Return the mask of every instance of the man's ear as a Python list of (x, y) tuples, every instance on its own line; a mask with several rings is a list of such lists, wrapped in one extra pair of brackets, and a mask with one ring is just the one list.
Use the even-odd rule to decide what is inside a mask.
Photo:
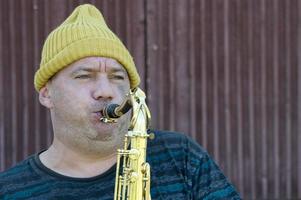
[(49, 89), (47, 86), (44, 86), (44, 87), (40, 89), (39, 94), (39, 100), (41, 104), (50, 109), (53, 108), (53, 103), (52, 103), (50, 94)]

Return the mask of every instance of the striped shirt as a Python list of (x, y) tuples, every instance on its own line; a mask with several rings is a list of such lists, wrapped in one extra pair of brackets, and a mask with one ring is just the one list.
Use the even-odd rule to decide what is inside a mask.
[[(236, 199), (241, 199), (233, 186), (227, 179), (209, 155), (194, 140), (183, 134), (173, 132), (159, 131), (151, 131), (155, 133), (155, 139), (148, 141), (147, 156), (147, 160), (151, 167), (151, 194), (152, 200), (190, 200)], [(41, 162), (39, 158), (39, 154), (35, 154), (5, 172), (0, 173), (0, 199), (9, 200), (25, 199), (36, 200), (40, 199), (75, 200), (94, 200), (98, 199), (107, 200), (112, 200), (114, 195), (115, 175), (116, 165), (112, 166), (109, 170), (102, 174), (91, 178), (80, 178), (68, 177), (57, 173), (45, 167)]]

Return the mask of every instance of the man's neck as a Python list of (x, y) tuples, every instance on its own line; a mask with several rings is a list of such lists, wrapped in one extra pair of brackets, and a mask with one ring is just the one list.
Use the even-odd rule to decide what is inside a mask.
[(107, 156), (102, 157), (95, 155), (84, 155), (79, 152), (74, 151), (61, 144), (52, 144), (49, 149), (39, 155), (41, 162), (48, 168), (60, 174), (67, 176), (80, 178), (84, 178), (93, 177), (104, 173), (116, 163), (116, 154), (115, 152)]

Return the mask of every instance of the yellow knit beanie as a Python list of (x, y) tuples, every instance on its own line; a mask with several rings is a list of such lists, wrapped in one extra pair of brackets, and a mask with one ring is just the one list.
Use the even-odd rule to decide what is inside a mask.
[(137, 71), (132, 57), (126, 48), (120, 40), (108, 27), (100, 11), (94, 6), (89, 4), (85, 4), (77, 7), (73, 12), (63, 23), (50, 33), (45, 42), (42, 51), (40, 67), (35, 74), (34, 84), (37, 91), (38, 91), (46, 84), (48, 80), (60, 70), (72, 63), (82, 58), (92, 56), (97, 56), (113, 58), (123, 65), (123, 66), (127, 71), (130, 81), (131, 88), (134, 88), (139, 85), (140, 81), (139, 75)]

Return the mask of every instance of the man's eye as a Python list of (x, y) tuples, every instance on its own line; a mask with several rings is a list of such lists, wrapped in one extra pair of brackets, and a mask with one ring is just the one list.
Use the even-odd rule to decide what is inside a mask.
[(118, 80), (124, 80), (124, 76), (120, 75), (112, 75), (112, 78)]
[(78, 75), (74, 78), (79, 79), (85, 79), (90, 77), (90, 75), (85, 74), (83, 75)]

